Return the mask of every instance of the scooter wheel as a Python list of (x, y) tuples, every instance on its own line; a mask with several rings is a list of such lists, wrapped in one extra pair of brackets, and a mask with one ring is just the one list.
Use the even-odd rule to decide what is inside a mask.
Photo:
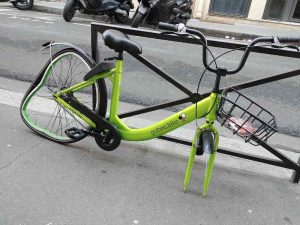
[(23, 1), (16, 1), (11, 3), (15, 6), (13, 7), (15, 7), (20, 10), (28, 10), (32, 8), (34, 1), (35, 0), (25, 0)]
[(138, 11), (133, 19), (132, 25), (131, 26), (135, 28), (140, 27), (138, 26), (142, 25), (142, 23), (144, 15), (141, 13), (139, 12)]
[(114, 16), (115, 20), (119, 23), (126, 23), (128, 20), (129, 16), (129, 12), (127, 10), (126, 16), (125, 16), (121, 14), (115, 14)]
[(70, 22), (73, 18), (76, 12), (76, 5), (77, 1), (75, 0), (68, 0), (64, 7), (63, 12), (63, 17), (66, 22)]

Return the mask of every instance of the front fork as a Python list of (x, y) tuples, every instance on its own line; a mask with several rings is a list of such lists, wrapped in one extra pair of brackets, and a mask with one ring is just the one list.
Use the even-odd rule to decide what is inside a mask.
[[(191, 150), (186, 170), (184, 181), (184, 192), (185, 192), (189, 183), (195, 158), (195, 157), (197, 150), (200, 146), (199, 147), (199, 142), (201, 135), (205, 132), (212, 132), (214, 139), (213, 137), (213, 142), (212, 151), (206, 152), (203, 153), (205, 154), (209, 153), (209, 158), (206, 169), (205, 174), (205, 176), (203, 188), (203, 195), (204, 197), (207, 193), (209, 186), (210, 182), (215, 159), (218, 147), (219, 139), (219, 134), (216, 128), (207, 124), (205, 124), (205, 125), (197, 129), (193, 138)], [(210, 143), (206, 143), (204, 142), (209, 142), (212, 140), (210, 139), (205, 139), (204, 135), (202, 146), (209, 146), (212, 144)]]

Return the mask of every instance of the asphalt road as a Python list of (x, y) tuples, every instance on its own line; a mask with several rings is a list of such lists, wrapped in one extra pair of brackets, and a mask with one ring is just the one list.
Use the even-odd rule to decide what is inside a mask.
[[(43, 43), (51, 40), (69, 42), (79, 46), (90, 53), (90, 20), (75, 18), (72, 23), (65, 23), (61, 16), (57, 15), (27, 11), (20, 11), (10, 7), (4, 7), (0, 6), (0, 76), (8, 77), (23, 80), (30, 80), (34, 78), (48, 58), (50, 53), (39, 51)], [(200, 75), (204, 69), (201, 62), (201, 48), (187, 44), (183, 44), (139, 38), (133, 38), (143, 46), (143, 55), (156, 63), (166, 71), (171, 73), (173, 77), (185, 86), (195, 92)], [(276, 115), (279, 127), (281, 132), (293, 135), (300, 136), (300, 93), (299, 89), (300, 79), (296, 77), (291, 79), (249, 89), (244, 91), (250, 98), (254, 98), (259, 104), (263, 105)], [(131, 103), (149, 105), (185, 97), (185, 95), (157, 76), (130, 56), (125, 55), (125, 73), (122, 83), (122, 100)], [(299, 69), (299, 60), (281, 57), (258, 54), (252, 54), (243, 71), (236, 75), (226, 78), (221, 82), (224, 86), (249, 80), (289, 71), (295, 69)], [(219, 65), (223, 65), (229, 68), (233, 68), (238, 65), (242, 52), (234, 52), (219, 60)], [(200, 92), (205, 92), (211, 89), (214, 75), (207, 73), (201, 85)], [(113, 56), (114, 52), (110, 50), (99, 39), (99, 44), (102, 57)], [(225, 50), (212, 48), (213, 52), (217, 55)]]

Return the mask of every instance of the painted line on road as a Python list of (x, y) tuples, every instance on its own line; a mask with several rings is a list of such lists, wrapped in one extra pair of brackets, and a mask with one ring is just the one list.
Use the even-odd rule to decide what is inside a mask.
[(32, 17), (35, 19), (44, 20), (49, 21), (53, 21), (53, 19), (49, 17), (45, 17), (41, 16), (42, 17)]
[(86, 24), (76, 23), (71, 23), (76, 25), (89, 27), (92, 26), (90, 24)]
[(19, 17), (14, 15), (9, 17), (11, 19), (19, 19), (27, 21), (40, 22), (42, 22), (48, 24), (54, 24), (54, 21), (52, 20), (46, 20), (45, 22), (45, 19), (39, 20), (41, 19), (34, 19), (26, 17)]
[(13, 11), (11, 9), (0, 9), (0, 13), (1, 12)]
[(13, 16), (15, 14), (7, 13), (0, 13), (0, 15), (2, 15)]

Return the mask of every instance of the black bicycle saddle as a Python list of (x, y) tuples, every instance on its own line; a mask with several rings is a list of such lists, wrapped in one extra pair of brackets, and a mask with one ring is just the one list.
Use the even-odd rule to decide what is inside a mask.
[(117, 52), (121, 52), (126, 51), (131, 54), (135, 55), (140, 54), (142, 53), (142, 49), (140, 45), (131, 40), (130, 39), (127, 35), (121, 32), (116, 30), (108, 29), (103, 33), (103, 37), (105, 45), (112, 49), (113, 49)]

